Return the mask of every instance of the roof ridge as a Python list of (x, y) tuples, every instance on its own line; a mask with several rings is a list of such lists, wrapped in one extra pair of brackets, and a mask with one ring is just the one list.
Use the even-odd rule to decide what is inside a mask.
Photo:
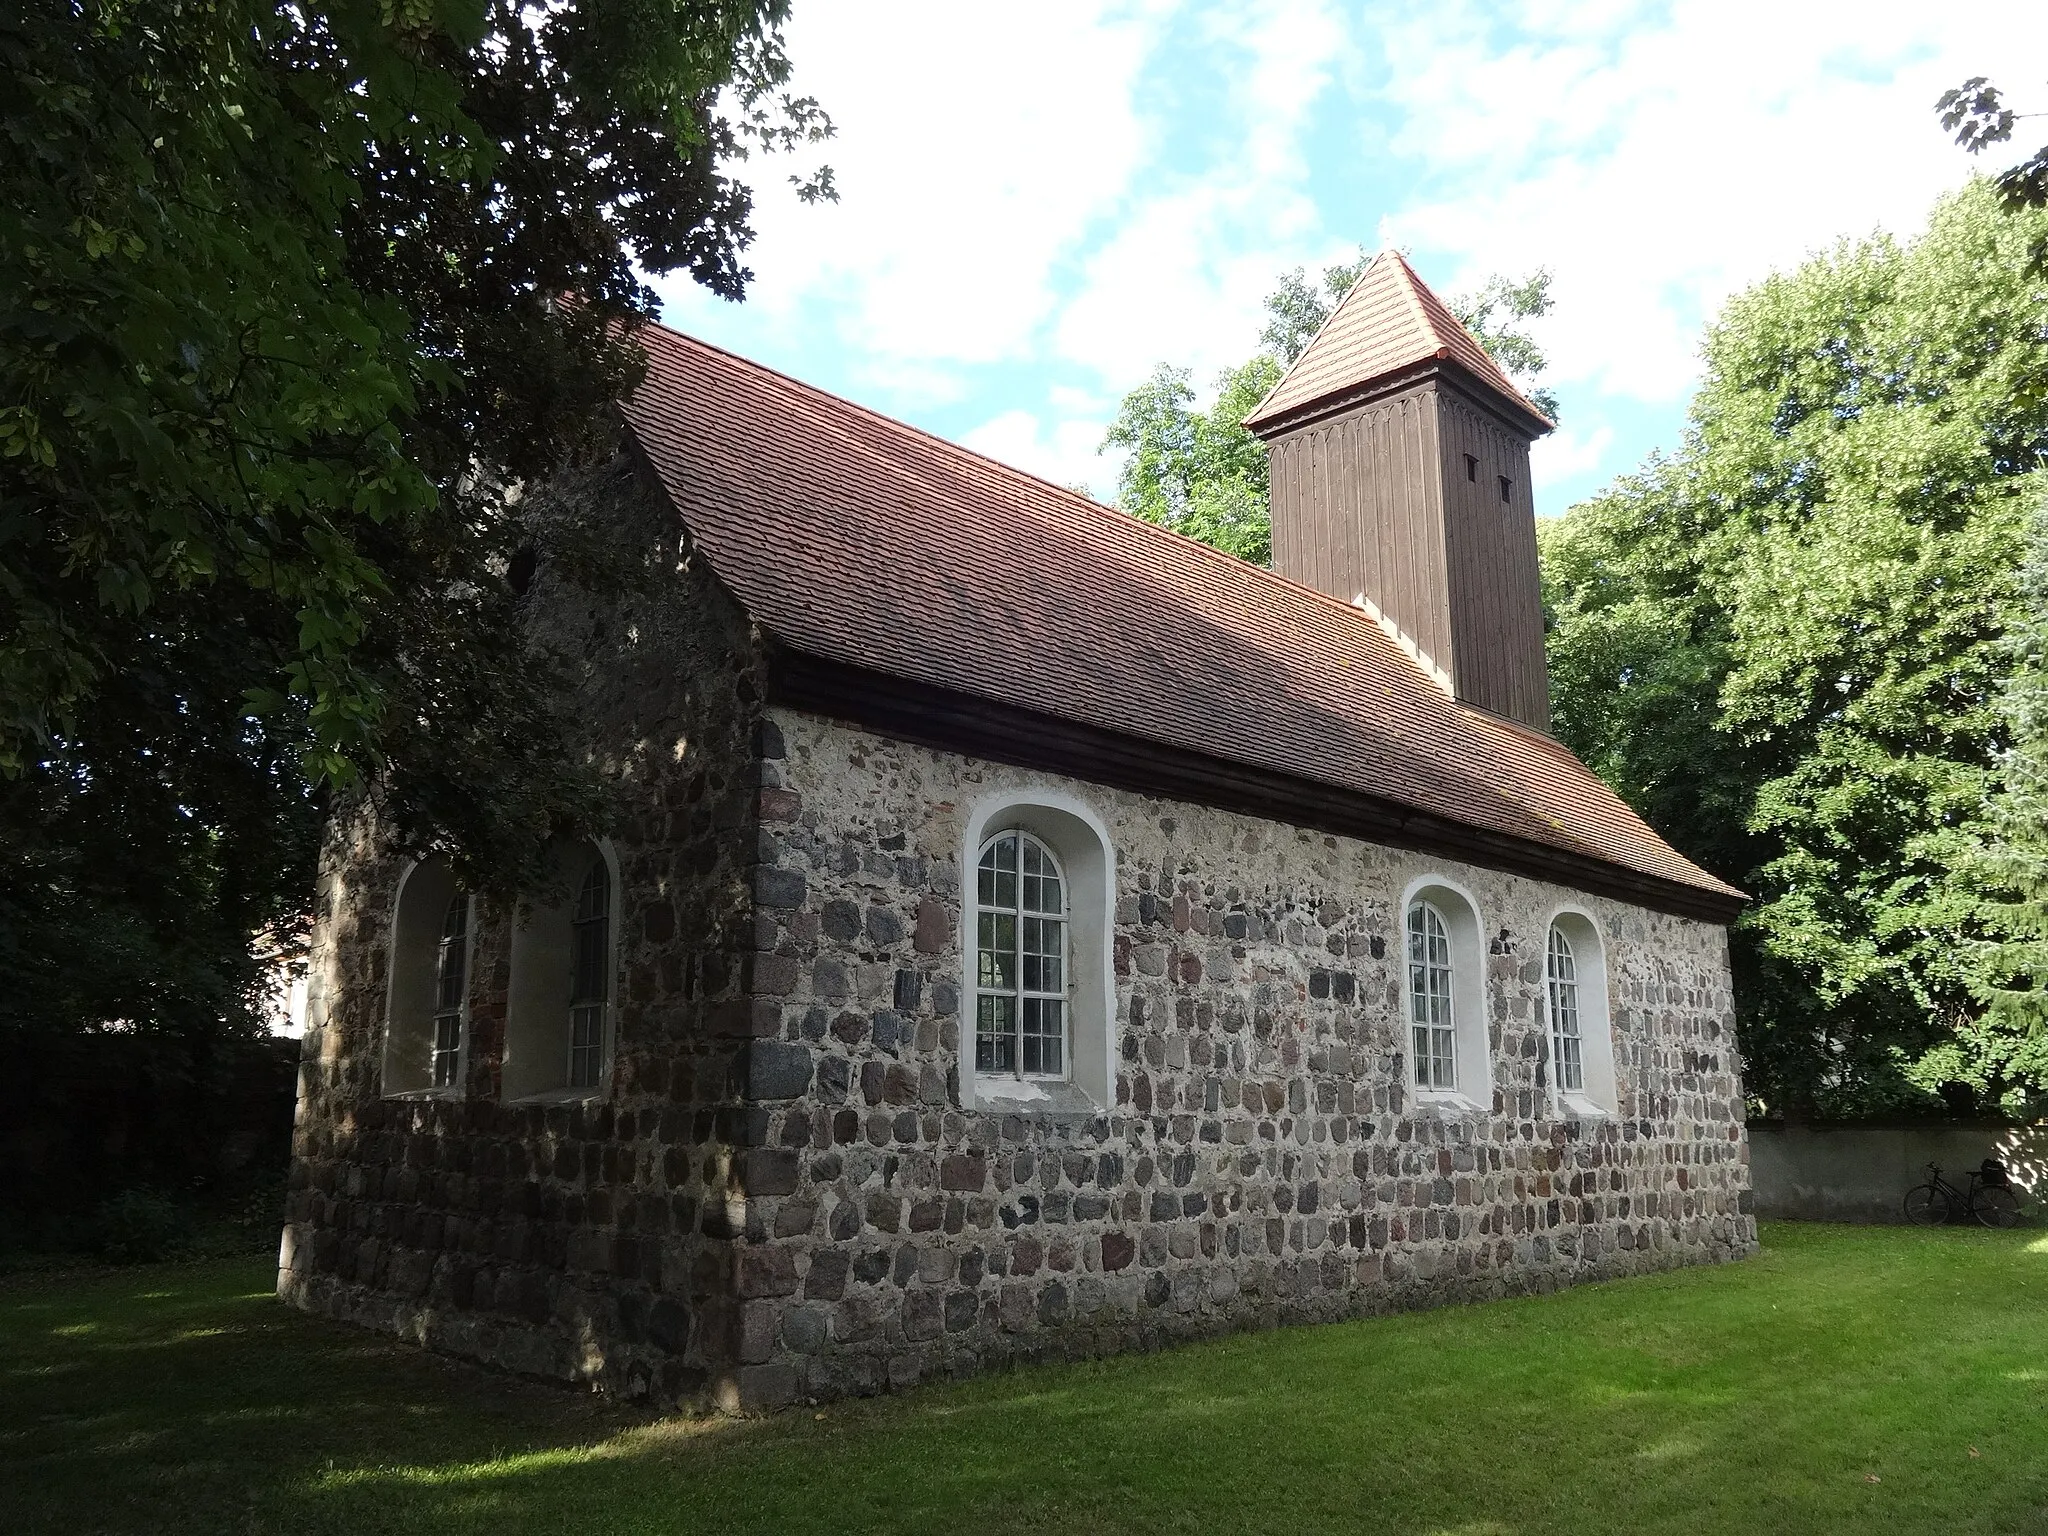
[(1421, 685), (1441, 694), (1426, 669), (1388, 636), (1383, 627), (1355, 604), (1230, 554), (1182, 532), (1088, 497), (986, 454), (842, 396), (656, 320), (643, 321), (674, 340), (729, 359), (743, 367), (777, 380), (805, 395), (827, 399), (881, 424), (911, 433), (954, 454), (967, 457), (1050, 490), (1074, 506), (1101, 517), (1141, 528), (1150, 536), (1163, 536), (1184, 546), (1213, 563), (1239, 571), (1294, 594), (1307, 597), (1332, 612), (1344, 614), (1346, 622), (1402, 658)]
[(1436, 354), (1440, 359), (1448, 356), (1452, 348), (1451, 343), (1443, 336), (1423, 302), (1421, 293), (1422, 281), (1398, 249), (1394, 249), (1391, 254), (1406, 280), (1401, 285), (1404, 298), (1427, 339), (1436, 342)]
[[(1390, 248), (1383, 248), (1368, 261), (1350, 286), (1326, 315), (1324, 320), (1296, 354), (1295, 362), (1306, 354), (1335, 322), (1339, 315), (1364, 286), (1368, 276), (1390, 252)], [(1288, 371), (1294, 366), (1290, 362), (1283, 366), (1282, 375), (1254, 407), (1240, 419), (1239, 426), (1257, 417), (1271, 399), (1285, 384)]]

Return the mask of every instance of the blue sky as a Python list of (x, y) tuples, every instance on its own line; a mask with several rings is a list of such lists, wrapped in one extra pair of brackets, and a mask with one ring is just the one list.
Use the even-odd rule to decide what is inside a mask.
[(2048, 60), (2048, 6), (1828, 0), (1350, 4), (1328, 0), (995, 4), (910, 0), (797, 0), (789, 40), (800, 87), (820, 97), (840, 128), (821, 156), (838, 171), (840, 204), (804, 208), (781, 185), (802, 162), (749, 165), (760, 194), (751, 297), (731, 306), (678, 279), (662, 285), (669, 324), (1047, 477), (1112, 495), (1117, 461), (1096, 451), (1119, 398), (1162, 361), (1192, 367), (1201, 385), (1254, 348), (1261, 300), (1281, 271), (1398, 244), (1439, 292), (1454, 293), (1494, 273), (1552, 269), (1557, 310), (1541, 327), (1564, 427), (1536, 451), (1537, 510), (1553, 515), (1681, 438), (1702, 326), (1729, 294), (1847, 235), (1911, 231), (1972, 165), (1940, 135), (1930, 104), (1967, 74), (2002, 75), (2015, 96), (2048, 98), (2048, 86), (2006, 66)]

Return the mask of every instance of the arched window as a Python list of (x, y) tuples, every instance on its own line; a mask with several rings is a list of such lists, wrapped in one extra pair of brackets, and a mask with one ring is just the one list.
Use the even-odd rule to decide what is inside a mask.
[(588, 841), (565, 841), (553, 850), (549, 885), (520, 904), (512, 933), (502, 1092), (508, 1100), (586, 1098), (603, 1092), (608, 1085), (613, 1043), (619, 874), (606, 846)]
[(1407, 940), (1410, 983), (1409, 992), (1415, 1084), (1421, 1088), (1455, 1092), (1457, 1088), (1456, 1040), (1450, 936), (1442, 915), (1429, 901), (1417, 900), (1410, 905), (1407, 916)]
[(570, 997), (569, 1084), (576, 1089), (597, 1086), (603, 1053), (610, 950), (607, 870), (602, 860), (592, 862), (579, 891), (572, 923), (574, 963)]
[(1554, 915), (1547, 929), (1544, 993), (1548, 1027), (1549, 1088), (1556, 1110), (1569, 1117), (1619, 1113), (1619, 1097), (1607, 983), (1605, 948), (1599, 928), (1585, 912), (1565, 908)]
[(386, 1095), (453, 1095), (462, 1092), (467, 1034), (472, 917), (470, 896), (458, 889), (451, 870), (442, 860), (430, 859), (410, 866), (399, 880), (393, 909), (381, 1085)]
[(962, 867), (974, 871), (963, 892), (961, 943), (963, 1027), (957, 1089), (963, 1107), (1006, 1113), (1097, 1115), (1115, 1106), (1117, 1089), (1117, 990), (1113, 967), (1115, 853), (1103, 821), (1085, 801), (1059, 790), (1037, 787), (1023, 794), (996, 793), (974, 806), (966, 819), (960, 853)]
[(459, 1083), (467, 993), (469, 900), (459, 893), (450, 897), (443, 919), (436, 960), (436, 986), (431, 1084), (435, 1089), (452, 1089)]
[(1052, 851), (1028, 832), (1013, 830), (999, 834), (985, 845), (977, 865), (976, 1012), (975, 1069), (978, 1073), (1064, 1080), (1068, 1074), (1066, 949), (1067, 913), (1064, 876)]
[(1560, 925), (1551, 925), (1547, 951), (1547, 984), (1553, 1061), (1557, 1088), (1568, 1093), (1584, 1092), (1584, 1065), (1580, 1026), (1576, 962), (1570, 942)]
[(1490, 1111), (1494, 1106), (1494, 1082), (1486, 1017), (1485, 932), (1471, 895), (1447, 879), (1431, 875), (1412, 883), (1403, 896), (1405, 959), (1403, 978), (1411, 1064), (1407, 1074), (1417, 1103), (1462, 1111)]

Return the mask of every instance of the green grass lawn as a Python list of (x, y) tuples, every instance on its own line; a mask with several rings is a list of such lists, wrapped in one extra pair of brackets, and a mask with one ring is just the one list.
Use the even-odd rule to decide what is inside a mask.
[(0, 1532), (436, 1532), (613, 1531), (983, 1533), (1017, 1531), (1707, 1532), (2048, 1532), (2048, 1241), (2035, 1234), (1776, 1225), (1754, 1262), (1581, 1288), (1550, 1297), (1235, 1338), (1158, 1355), (1033, 1370), (753, 1423), (649, 1418), (585, 1396), (509, 1380), (290, 1312), (272, 1300), (264, 1262), (224, 1261), (10, 1283), (0, 1290)]

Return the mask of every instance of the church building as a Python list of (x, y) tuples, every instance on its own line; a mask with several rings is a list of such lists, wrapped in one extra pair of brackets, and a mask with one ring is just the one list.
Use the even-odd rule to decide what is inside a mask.
[(1247, 424), (1269, 445), (1274, 569), (1257, 568), (675, 332), (651, 327), (619, 457), (543, 490), (544, 506), (643, 556), (648, 578), (600, 604), (544, 562), (525, 601), (580, 666), (578, 701), (622, 809), (609, 837), (551, 848), (554, 881), (503, 908), (459, 889), (447, 867), (394, 857), (367, 811), (335, 828), (323, 865), (280, 1293), (296, 1305), (511, 1369), (632, 1395), (750, 1410), (902, 1387), (1013, 1361), (1105, 1353), (1233, 1330), (1477, 1299), (1746, 1255), (1756, 1247), (1725, 935), (1744, 897), (1673, 850), (1551, 735), (1528, 445), (1551, 427), (1396, 253), (1379, 256)]

